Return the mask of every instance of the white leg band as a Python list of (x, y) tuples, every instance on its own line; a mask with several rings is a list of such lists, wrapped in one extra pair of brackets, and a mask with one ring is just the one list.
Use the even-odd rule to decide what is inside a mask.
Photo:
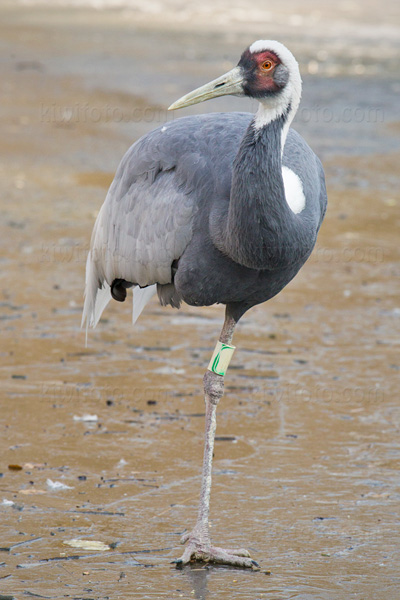
[(219, 375), (224, 376), (226, 372), (236, 347), (222, 343), (223, 342), (218, 341), (214, 350), (212, 357), (207, 369)]

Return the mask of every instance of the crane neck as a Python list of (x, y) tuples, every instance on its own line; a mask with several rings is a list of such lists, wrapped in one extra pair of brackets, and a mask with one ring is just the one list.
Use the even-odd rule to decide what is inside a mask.
[(298, 101), (295, 100), (294, 104), (290, 101), (288, 105), (270, 107), (267, 99), (259, 103), (259, 107), (253, 119), (253, 127), (256, 131), (263, 130), (274, 121), (280, 122), (281, 118), (281, 137), (280, 141), (281, 157), (282, 157), (285, 144), (291, 123), (293, 120), (297, 110), (300, 98), (299, 96)]
[(273, 269), (294, 264), (304, 253), (304, 241), (307, 235), (301, 215), (293, 213), (286, 199), (282, 170), (282, 160), (283, 146), (287, 136), (290, 124), (295, 112), (291, 106), (281, 114), (272, 114), (263, 106), (256, 115), (246, 131), (233, 164), (232, 181), (229, 205), (225, 210), (225, 214), (213, 215), (210, 222), (211, 234), (214, 244), (234, 261), (249, 268), (258, 269)]

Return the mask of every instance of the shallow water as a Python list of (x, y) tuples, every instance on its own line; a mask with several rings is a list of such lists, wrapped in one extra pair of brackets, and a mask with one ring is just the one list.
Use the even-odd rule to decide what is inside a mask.
[[(203, 441), (202, 377), (222, 325), (223, 307), (163, 309), (153, 299), (133, 330), (129, 325), (131, 304), (110, 306), (85, 348), (80, 323), (85, 260), (93, 221), (121, 156), (131, 142), (166, 118), (165, 107), (186, 91), (227, 69), (245, 43), (243, 32), (222, 33), (191, 30), (185, 19), (174, 32), (148, 20), (130, 32), (123, 12), (3, 8), (1, 23), (3, 62), (1, 120), (3, 129), (1, 165), (1, 340), (0, 593), (18, 598), (36, 595), (47, 598), (229, 598), (273, 600), (398, 599), (400, 586), (399, 551), (399, 355), (398, 351), (399, 293), (399, 159), (398, 84), (393, 75), (393, 57), (386, 49), (371, 64), (371, 77), (340, 69), (340, 53), (333, 54), (334, 74), (322, 65), (316, 74), (304, 72), (304, 101), (296, 126), (325, 160), (330, 206), (314, 255), (282, 295), (248, 313), (238, 327), (235, 342), (238, 348), (226, 379), (226, 394), (218, 409), (211, 513), (212, 537), (218, 544), (248, 547), (261, 566), (259, 573), (202, 565), (178, 571), (169, 563), (181, 554), (179, 535), (194, 524), (199, 490)], [(246, 109), (237, 98), (193, 107), (193, 111)], [(66, 544), (74, 539), (98, 541), (110, 546), (102, 551), (79, 549)], [(299, 40), (292, 30), (289, 36), (311, 61), (314, 39)], [(151, 60), (150, 47), (163, 47), (163, 70)], [(359, 56), (368, 45), (352, 18)], [(335, 48), (335, 35), (326, 30), (326, 47)], [(69, 486), (58, 490), (54, 482)]]

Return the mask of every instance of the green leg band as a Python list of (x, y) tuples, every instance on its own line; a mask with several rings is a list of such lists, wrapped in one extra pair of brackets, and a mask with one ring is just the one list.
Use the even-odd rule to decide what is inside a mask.
[(224, 376), (226, 372), (236, 347), (222, 343), (223, 342), (218, 341), (214, 350), (212, 357), (207, 369), (219, 375)]

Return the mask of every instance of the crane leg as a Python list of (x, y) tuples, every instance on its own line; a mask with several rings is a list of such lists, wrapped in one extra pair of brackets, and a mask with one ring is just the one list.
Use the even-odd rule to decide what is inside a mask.
[[(204, 378), (204, 386), (206, 410), (205, 415), (205, 441), (200, 501), (197, 521), (193, 530), (183, 536), (181, 542), (187, 544), (181, 559), (174, 561), (178, 568), (192, 561), (212, 562), (240, 567), (254, 568), (259, 566), (252, 560), (248, 551), (244, 549), (225, 549), (211, 545), (209, 530), (209, 512), (212, 472), (212, 464), (216, 424), (216, 411), (218, 403), (224, 392), (224, 376), (207, 369)], [(219, 340), (223, 344), (231, 344), (236, 322), (228, 313), (225, 318), (224, 325)]]

